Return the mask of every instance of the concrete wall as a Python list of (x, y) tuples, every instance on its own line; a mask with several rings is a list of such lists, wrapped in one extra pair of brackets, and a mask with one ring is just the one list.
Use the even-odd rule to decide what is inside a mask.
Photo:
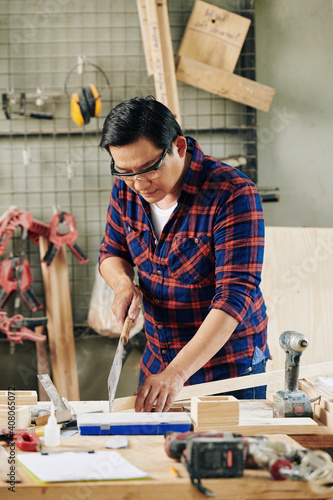
[(328, 0), (256, 0), (257, 80), (275, 88), (276, 93), (270, 113), (258, 112), (258, 142), (259, 186), (278, 186), (280, 190), (280, 203), (264, 204), (266, 225), (289, 226), (308, 226), (333, 227), (333, 167), (332, 152), (333, 130), (333, 100), (332, 93), (333, 71), (333, 19), (332, 2)]

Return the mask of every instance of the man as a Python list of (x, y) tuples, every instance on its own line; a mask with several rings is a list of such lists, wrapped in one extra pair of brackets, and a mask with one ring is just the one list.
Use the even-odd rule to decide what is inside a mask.
[[(105, 119), (100, 145), (111, 154), (111, 172), (115, 179), (107, 216), (106, 232), (100, 250), (100, 273), (115, 293), (113, 310), (121, 327), (127, 314), (135, 323), (143, 300), (147, 345), (141, 360), (141, 373), (135, 411), (150, 411), (156, 401), (155, 411), (167, 411), (184, 384), (194, 384), (244, 375), (265, 370), (265, 363), (269, 355), (266, 330), (267, 324), (266, 310), (259, 286), (263, 259), (264, 237), (264, 225), (260, 199), (254, 184), (242, 173), (203, 154), (197, 142), (193, 138), (183, 136), (181, 129), (169, 109), (151, 97), (131, 99), (116, 106)], [(265, 387), (257, 391), (234, 393), (239, 397), (265, 397)], [(133, 266), (137, 266), (139, 287), (133, 283)]]

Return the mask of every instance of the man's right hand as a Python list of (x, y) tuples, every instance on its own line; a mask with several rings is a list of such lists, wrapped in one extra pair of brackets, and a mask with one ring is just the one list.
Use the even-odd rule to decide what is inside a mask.
[(120, 279), (118, 283), (117, 287), (114, 288), (114, 293), (115, 295), (112, 307), (112, 310), (121, 328), (123, 328), (124, 322), (127, 315), (132, 319), (132, 327), (135, 326), (140, 313), (140, 307), (142, 300), (142, 293), (139, 286), (135, 285), (130, 278), (126, 276), (126, 277)]

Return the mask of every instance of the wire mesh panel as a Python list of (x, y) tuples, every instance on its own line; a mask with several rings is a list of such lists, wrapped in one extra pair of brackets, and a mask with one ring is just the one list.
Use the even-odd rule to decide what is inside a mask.
[[(86, 325), (89, 303), (112, 183), (109, 172), (109, 159), (106, 153), (98, 148), (103, 122), (110, 109), (120, 102), (135, 96), (154, 94), (153, 78), (147, 76), (137, 9), (135, 0), (11, 0), (0, 0), (0, 85), (4, 110), (0, 116), (0, 215), (11, 205), (32, 213), (35, 218), (48, 223), (53, 213), (59, 210), (70, 212), (74, 215), (79, 234), (78, 243), (89, 258), (89, 264), (80, 266), (68, 251), (68, 257), (73, 313), (75, 325)], [(220, 159), (236, 155), (245, 155), (248, 161), (243, 171), (256, 181), (256, 114), (254, 109), (178, 82), (180, 105), (184, 133), (195, 137), (205, 152)], [(235, 72), (255, 79), (254, 28), (254, 2), (242, 0), (229, 2), (216, 0), (210, 3), (253, 19)], [(101, 95), (102, 112), (82, 127), (76, 125), (70, 117), (70, 104), (72, 93), (81, 93), (83, 86), (95, 85)], [(169, 0), (168, 4), (174, 53), (176, 54), (195, 0)], [(43, 291), (38, 248), (29, 240), (28, 255), (34, 278), (34, 290), (42, 299)], [(19, 232), (15, 232), (4, 257), (19, 250)]]

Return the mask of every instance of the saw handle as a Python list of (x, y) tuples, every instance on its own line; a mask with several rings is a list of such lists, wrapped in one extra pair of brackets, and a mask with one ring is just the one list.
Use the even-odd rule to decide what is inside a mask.
[(132, 319), (127, 316), (125, 320), (123, 328), (121, 334), (120, 339), (124, 346), (125, 345), (126, 345), (128, 341), (130, 332), (132, 325)]

